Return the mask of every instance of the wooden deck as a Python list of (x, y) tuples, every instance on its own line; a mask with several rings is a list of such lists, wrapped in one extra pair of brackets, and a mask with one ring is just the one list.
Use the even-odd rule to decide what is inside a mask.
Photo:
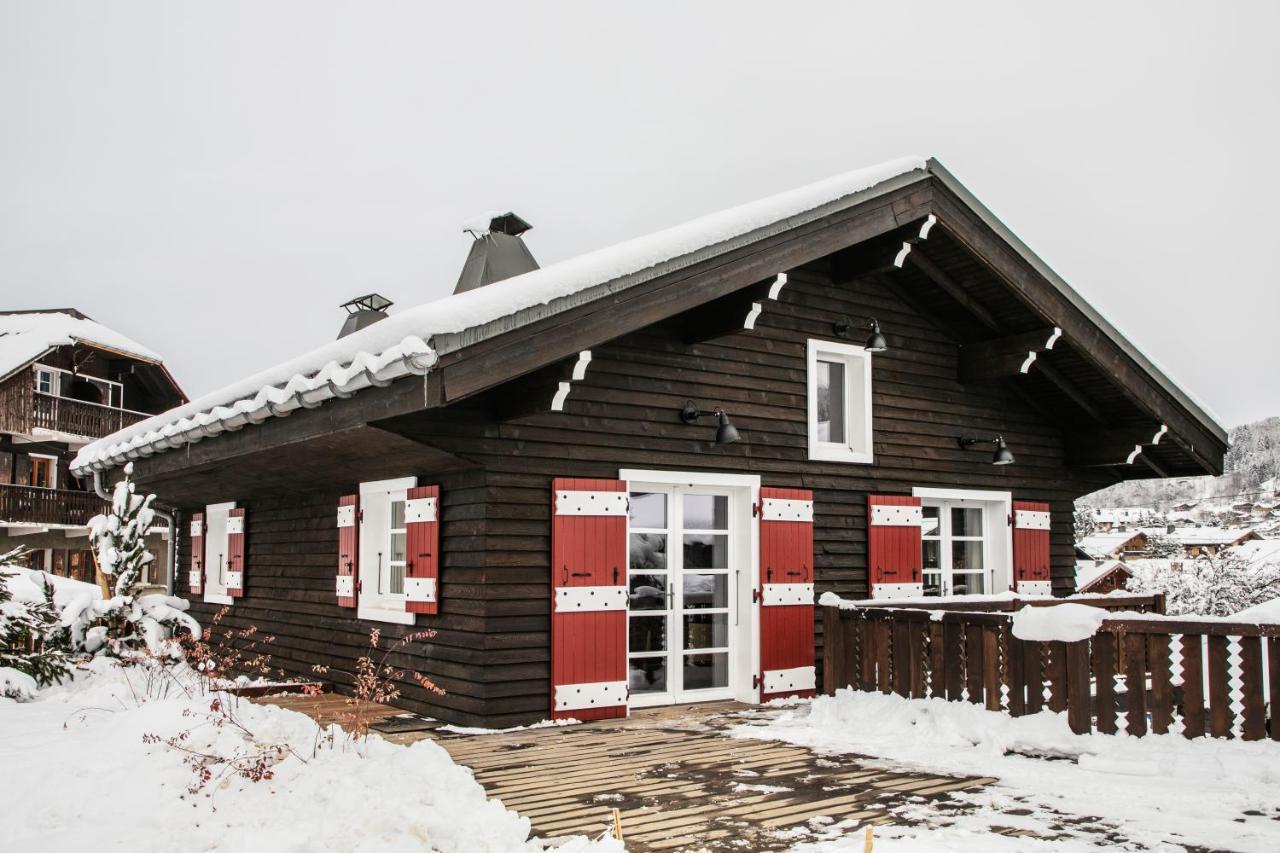
[[(610, 826), (612, 808), (619, 808), (628, 850), (781, 850), (796, 842), (779, 834), (819, 817), (876, 823), (889, 821), (888, 809), (912, 797), (928, 797), (991, 783), (994, 779), (899, 773), (870, 768), (848, 756), (822, 757), (804, 748), (775, 742), (730, 738), (722, 730), (766, 711), (730, 703), (634, 711), (629, 719), (471, 736), (431, 730), (382, 735), (400, 744), (433, 737), (459, 763), (470, 767), (489, 794), (531, 820), (534, 834), (546, 838), (576, 834), (600, 835)], [(307, 713), (322, 723), (336, 721), (346, 708), (341, 696), (279, 697), (264, 700)], [(409, 726), (432, 725), (418, 717), (394, 720)], [(389, 708), (378, 715), (389, 720), (399, 712)]]

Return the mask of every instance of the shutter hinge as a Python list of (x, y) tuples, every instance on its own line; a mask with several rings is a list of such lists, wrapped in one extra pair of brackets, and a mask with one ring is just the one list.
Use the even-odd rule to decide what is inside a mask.
[(363, 524), (364, 518), (364, 510), (360, 509), (357, 514), (358, 521)]
[(752, 603), (759, 603), (760, 599), (760, 591), (758, 588), (752, 590)]
[(758, 674), (752, 674), (752, 683), (751, 685), (753, 689), (757, 689), (761, 687), (761, 682), (762, 680)]
[(759, 516), (761, 509), (761, 503), (753, 503), (751, 508), (752, 510), (752, 517), (754, 518)]
[(357, 580), (355, 584), (355, 589), (357, 593), (362, 593), (363, 589), (361, 580)]

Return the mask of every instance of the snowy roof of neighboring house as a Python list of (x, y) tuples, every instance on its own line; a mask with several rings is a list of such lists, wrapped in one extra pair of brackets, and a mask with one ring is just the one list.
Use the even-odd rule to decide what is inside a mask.
[(1125, 545), (1136, 538), (1145, 534), (1134, 531), (1119, 531), (1108, 533), (1095, 533), (1083, 538), (1078, 544), (1085, 552), (1097, 558), (1109, 557), (1122, 550)]
[(159, 355), (129, 338), (90, 319), (72, 308), (32, 312), (0, 312), (0, 381), (56, 348), (79, 343), (118, 353), (124, 356), (158, 364), (163, 360)]
[(1134, 363), (1144, 377), (1164, 391), (1207, 438), (1226, 446), (1226, 433), (1214, 418), (1044, 263), (936, 160), (907, 157), (854, 171), (719, 212), (462, 293), (401, 311), (368, 327), (83, 447), (72, 464), (77, 473), (106, 469), (128, 461), (282, 415), (433, 369), (441, 357), (569, 310), (611, 298), (624, 291), (832, 217), (931, 177), (960, 201), (1066, 303)]
[(1162, 535), (1184, 546), (1205, 545), (1229, 545), (1240, 541), (1245, 538), (1256, 536), (1256, 532), (1251, 528), (1189, 527), (1180, 527), (1171, 532), (1166, 532), (1161, 529), (1153, 529), (1147, 533)]
[(1075, 579), (1077, 591), (1084, 591), (1108, 574), (1113, 570), (1118, 568), (1127, 574), (1133, 574), (1121, 561), (1109, 559), (1102, 560), (1077, 560), (1075, 564)]
[(1245, 559), (1251, 564), (1280, 563), (1280, 539), (1258, 539), (1239, 544), (1233, 549), (1233, 553)]

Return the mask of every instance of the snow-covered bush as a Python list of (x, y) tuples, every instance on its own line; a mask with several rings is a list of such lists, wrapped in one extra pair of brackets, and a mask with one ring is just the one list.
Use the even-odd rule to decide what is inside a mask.
[(0, 556), (0, 695), (21, 700), (32, 698), (37, 687), (60, 682), (71, 674), (69, 653), (57, 606), (54, 601), (54, 588), (41, 572), (26, 572), (33, 576), (18, 596), (10, 587), (11, 580), (18, 578), (21, 568), (15, 563), (22, 551), (16, 550)]
[(1184, 550), (1181, 544), (1169, 534), (1152, 533), (1147, 536), (1147, 544), (1145, 550), (1145, 556), (1158, 559), (1165, 559), (1181, 555)]
[(141, 594), (145, 569), (153, 559), (146, 547), (145, 536), (154, 519), (153, 495), (138, 496), (131, 478), (133, 468), (131, 463), (124, 468), (125, 477), (115, 486), (110, 512), (93, 517), (89, 523), (91, 540), (98, 569), (110, 583), (111, 597), (104, 600), (83, 597), (64, 609), (62, 623), (68, 630), (73, 648), (91, 654), (106, 654), (127, 659), (143, 652), (176, 657), (181, 654), (176, 645), (167, 642), (176, 630), (199, 636), (199, 626), (186, 612), (189, 606), (185, 600), (162, 594)]
[(1227, 551), (1215, 557), (1204, 557), (1172, 564), (1162, 561), (1143, 561), (1132, 566), (1134, 575), (1129, 584), (1130, 591), (1138, 593), (1165, 593), (1167, 612), (1171, 615), (1231, 616), (1242, 610), (1280, 597), (1280, 563), (1271, 562), (1251, 563), (1245, 558)]

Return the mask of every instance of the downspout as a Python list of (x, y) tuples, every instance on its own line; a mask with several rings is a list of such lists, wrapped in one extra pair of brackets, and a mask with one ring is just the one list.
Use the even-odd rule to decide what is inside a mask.
[[(167, 546), (167, 561), (165, 569), (165, 586), (167, 595), (173, 595), (174, 579), (174, 568), (176, 564), (178, 532), (177, 521), (178, 512), (171, 512), (158, 508), (153, 503), (152, 511), (159, 517), (167, 521), (170, 530)], [(109, 502), (114, 498), (107, 492), (102, 482), (102, 470), (94, 470), (93, 477), (93, 485), (95, 493), (101, 498)]]

